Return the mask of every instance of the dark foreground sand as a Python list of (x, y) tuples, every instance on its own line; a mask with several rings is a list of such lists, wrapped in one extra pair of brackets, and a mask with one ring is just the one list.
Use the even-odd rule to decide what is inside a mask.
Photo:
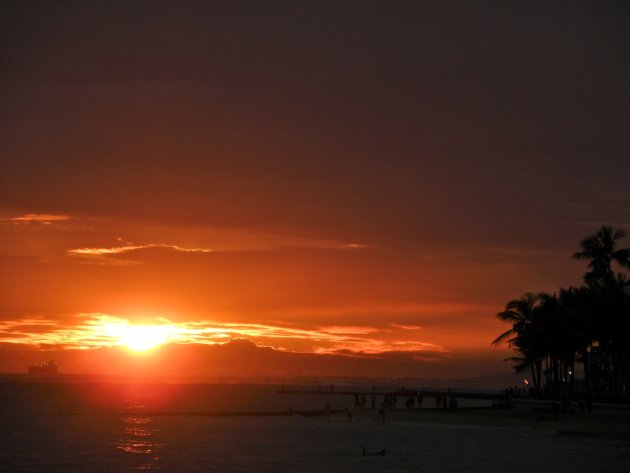
[[(560, 436), (609, 440), (630, 441), (630, 406), (618, 405), (595, 404), (590, 413), (575, 407), (572, 413), (559, 413), (554, 417), (550, 402), (538, 401), (517, 400), (512, 408), (506, 409), (475, 408), (459, 409), (453, 412), (441, 409), (403, 409), (386, 411), (385, 422), (414, 422), (457, 425), (470, 425), (492, 427), (511, 427), (541, 429), (553, 431)], [(357, 419), (368, 417), (376, 421), (382, 421), (375, 412), (371, 411), (357, 412)]]

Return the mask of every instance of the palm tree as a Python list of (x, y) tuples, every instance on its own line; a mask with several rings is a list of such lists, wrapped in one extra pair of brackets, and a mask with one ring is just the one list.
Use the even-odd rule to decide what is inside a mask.
[(539, 308), (540, 296), (532, 293), (526, 293), (520, 298), (508, 302), (504, 311), (498, 313), (497, 317), (502, 321), (511, 323), (512, 327), (497, 337), (491, 344), (497, 345), (505, 342), (521, 355), (505, 360), (516, 362), (515, 370), (522, 371), (529, 367), (531, 369), (533, 386), (537, 391), (541, 386), (542, 359), (540, 345), (540, 337), (538, 332), (537, 313)]
[(545, 386), (549, 394), (555, 397), (564, 387), (564, 383), (567, 373), (567, 365), (571, 365), (574, 358), (572, 353), (567, 355), (571, 350), (566, 335), (566, 321), (558, 298), (554, 295), (543, 293), (539, 295), (538, 317), (539, 321), (538, 342), (541, 347), (541, 354), (545, 363)]
[(617, 249), (617, 241), (625, 236), (625, 232), (619, 229), (615, 230), (610, 226), (602, 226), (596, 234), (584, 238), (580, 243), (581, 251), (573, 254), (573, 258), (580, 260), (585, 259), (591, 260), (588, 266), (589, 270), (584, 277), (585, 281), (589, 284), (600, 282), (610, 282), (613, 278), (612, 263), (615, 262), (622, 267), (630, 268), (630, 248)]
[[(497, 313), (499, 320), (510, 323), (511, 327), (494, 340), (493, 344), (507, 343), (516, 353), (509, 361), (516, 362), (515, 369), (519, 372), (531, 367), (534, 389), (539, 390), (543, 385), (549, 395), (566, 394), (573, 386), (572, 376), (576, 361), (584, 363), (587, 396), (593, 394), (610, 399), (630, 399), (630, 283), (624, 274), (613, 272), (613, 263), (623, 268), (630, 268), (630, 248), (618, 248), (618, 241), (626, 235), (622, 230), (615, 230), (610, 226), (602, 226), (595, 234), (583, 239), (580, 243), (581, 251), (574, 253), (572, 258), (589, 260), (588, 270), (584, 276), (586, 286), (578, 288), (561, 289), (559, 295), (526, 293), (520, 298), (507, 303), (504, 311)], [(543, 381), (543, 362), (545, 367)]]
[(590, 305), (594, 309), (591, 314), (592, 340), (590, 357), (599, 361), (592, 366), (595, 371), (594, 381), (600, 386), (605, 386), (604, 393), (607, 397), (617, 398), (627, 396), (630, 389), (630, 352), (626, 347), (628, 338), (624, 337), (629, 324), (628, 302), (629, 293), (627, 281), (622, 273), (614, 274), (611, 264), (616, 263), (623, 268), (630, 268), (630, 248), (618, 248), (618, 240), (626, 236), (622, 230), (615, 230), (610, 226), (602, 226), (597, 233), (582, 240), (580, 244), (582, 251), (574, 253), (573, 258), (590, 260), (588, 266), (589, 270), (583, 277), (588, 286)]
[(575, 353), (575, 361), (583, 363), (584, 369), (586, 394), (590, 396), (596, 380), (596, 374), (593, 370), (592, 356), (596, 330), (594, 325), (598, 321), (596, 316), (597, 310), (592, 289), (586, 287), (572, 288), (560, 290), (559, 298), (566, 323), (564, 336)]
[(590, 289), (596, 302), (597, 316), (594, 335), (598, 345), (598, 350), (603, 358), (602, 369), (605, 375), (606, 396), (617, 399), (630, 396), (630, 350), (629, 346), (630, 340), (629, 334), (630, 326), (630, 285), (623, 274), (619, 274), (606, 284), (600, 284)]

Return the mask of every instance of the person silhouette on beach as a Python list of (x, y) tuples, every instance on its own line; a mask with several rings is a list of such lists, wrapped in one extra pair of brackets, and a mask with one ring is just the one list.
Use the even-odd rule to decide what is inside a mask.
[(378, 412), (378, 418), (382, 420), (381, 421), (384, 425), (385, 421), (385, 408), (384, 404), (381, 404), (381, 405)]
[(362, 452), (363, 456), (371, 455), (374, 456), (385, 456), (386, 454), (386, 450), (384, 449), (378, 452), (367, 452), (365, 446), (361, 445)]
[(449, 399), (448, 406), (448, 410), (451, 412), (455, 412), (457, 409), (457, 401), (453, 394)]

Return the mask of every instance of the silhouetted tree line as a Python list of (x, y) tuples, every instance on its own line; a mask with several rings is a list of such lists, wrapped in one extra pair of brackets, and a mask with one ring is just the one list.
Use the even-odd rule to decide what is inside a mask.
[(576, 392), (575, 379), (575, 368), (578, 363), (583, 366), (585, 386), (580, 386), (580, 394), (592, 399), (613, 400), (630, 400), (630, 283), (624, 273), (615, 272), (614, 264), (624, 269), (630, 268), (630, 248), (618, 248), (618, 241), (625, 236), (625, 232), (604, 225), (596, 234), (587, 237), (580, 242), (581, 251), (574, 253), (572, 258), (588, 261), (588, 269), (584, 276), (584, 284), (580, 287), (561, 288), (557, 293), (526, 293), (520, 298), (507, 303), (504, 311), (497, 314), (500, 320), (510, 323), (512, 327), (494, 340), (493, 344), (507, 343), (516, 352), (516, 356), (507, 359), (514, 362), (517, 372), (531, 370), (531, 391), (536, 397), (555, 398), (572, 395)]

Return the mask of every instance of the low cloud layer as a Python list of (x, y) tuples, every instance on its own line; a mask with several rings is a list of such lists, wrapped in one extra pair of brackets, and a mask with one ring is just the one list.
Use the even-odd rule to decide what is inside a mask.
[[(163, 318), (143, 320), (142, 324), (117, 316), (102, 314), (79, 314), (61, 319), (40, 316), (0, 322), (0, 343), (18, 343), (42, 347), (53, 346), (68, 349), (90, 349), (119, 346), (125, 343), (120, 334), (126, 329), (136, 327), (164, 328), (165, 337), (164, 343), (183, 344), (222, 344), (234, 339), (245, 338), (259, 345), (285, 351), (327, 354), (339, 354), (377, 357), (382, 353), (400, 352), (411, 353), (445, 353), (444, 348), (432, 343), (397, 338), (402, 333), (392, 333), (392, 329), (373, 327), (306, 327), (251, 323), (237, 323), (206, 321), (181, 322), (173, 323)], [(380, 332), (387, 332), (388, 340), (379, 339)]]
[(47, 225), (59, 222), (63, 222), (71, 220), (71, 217), (67, 215), (60, 215), (38, 214), (33, 214), (26, 214), (10, 218), (5, 219), (1, 219), (1, 221), (10, 222), (16, 224), (27, 224), (31, 223), (40, 224), (45, 224)]

